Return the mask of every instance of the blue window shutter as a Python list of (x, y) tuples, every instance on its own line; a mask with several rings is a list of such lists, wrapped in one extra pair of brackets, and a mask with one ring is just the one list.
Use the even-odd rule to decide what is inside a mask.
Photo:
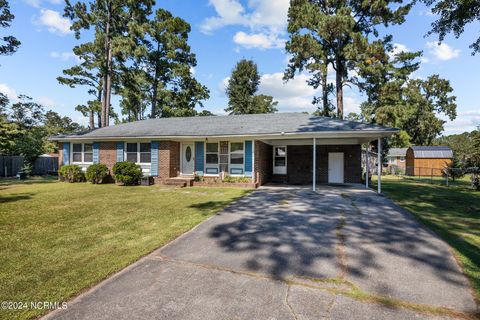
[(68, 165), (70, 162), (70, 143), (68, 142), (64, 142), (63, 145), (63, 165)]
[(245, 141), (245, 158), (244, 162), (245, 172), (245, 176), (247, 176), (251, 177), (252, 175), (252, 141)]
[(94, 142), (93, 145), (93, 163), (99, 163), (99, 153), (100, 143), (96, 142)]
[(151, 144), (151, 162), (150, 175), (153, 176), (158, 176), (158, 154), (159, 142), (155, 141), (152, 141)]
[(121, 162), (124, 161), (124, 142), (118, 142), (116, 143), (117, 155), (116, 160), (117, 162)]
[(205, 174), (204, 173), (204, 142), (203, 141), (199, 142), (195, 142), (195, 170), (196, 174), (201, 175)]

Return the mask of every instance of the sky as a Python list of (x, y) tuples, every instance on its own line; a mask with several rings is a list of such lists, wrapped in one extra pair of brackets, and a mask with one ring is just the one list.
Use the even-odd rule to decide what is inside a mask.
[[(234, 66), (242, 58), (254, 60), (258, 65), (261, 76), (259, 93), (271, 95), (277, 101), (279, 112), (313, 112), (317, 108), (311, 104), (312, 99), (318, 92), (306, 84), (308, 74), (300, 74), (285, 84), (282, 77), (289, 58), (283, 46), (288, 36), (286, 29), (289, 0), (157, 0), (156, 7), (161, 7), (186, 20), (192, 27), (189, 42), (193, 51), (197, 56), (197, 65), (193, 71), (197, 80), (210, 89), (210, 99), (204, 103), (205, 108), (216, 114), (223, 114), (228, 101), (225, 92), (225, 85)], [(71, 88), (59, 84), (55, 78), (62, 74), (62, 70), (75, 65), (78, 61), (71, 49), (83, 40), (76, 40), (70, 29), (70, 21), (63, 17), (64, 2), (60, 0), (10, 0), (11, 12), (16, 16), (11, 28), (2, 30), (2, 35), (14, 35), (23, 43), (14, 55), (0, 57), (0, 90), (14, 100), (18, 94), (26, 94), (46, 107), (85, 125), (88, 120), (75, 110), (76, 105), (85, 103), (89, 98), (86, 87)], [(468, 26), (459, 40), (449, 35), (440, 46), (435, 36), (425, 37), (436, 17), (424, 5), (415, 5), (404, 24), (387, 28), (386, 32), (392, 35), (397, 51), (423, 51), (421, 68), (413, 76), (423, 78), (436, 74), (450, 81), (457, 99), (457, 118), (445, 125), (445, 135), (474, 130), (480, 123), (480, 89), (478, 77), (480, 70), (480, 54), (472, 57), (469, 45), (477, 38), (480, 23)], [(354, 88), (345, 88), (345, 112), (359, 112), (359, 106), (366, 98)], [(114, 98), (112, 103), (118, 113), (118, 98)]]

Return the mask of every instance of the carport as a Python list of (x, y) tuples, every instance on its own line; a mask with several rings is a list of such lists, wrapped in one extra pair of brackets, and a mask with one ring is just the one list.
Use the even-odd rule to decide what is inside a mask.
[[(262, 171), (268, 171), (266, 182), (278, 182), (296, 185), (303, 185), (310, 184), (314, 192), (319, 184), (362, 183), (362, 147), (369, 148), (372, 141), (376, 141), (378, 147), (377, 163), (382, 163), (381, 148), (381, 139), (394, 133), (390, 130), (383, 132), (329, 132), (312, 134), (308, 137), (291, 136), (256, 140), (256, 147), (261, 143), (267, 146), (261, 146), (262, 152), (256, 152), (255, 156), (259, 158), (255, 163), (260, 164), (269, 163), (273, 165), (256, 169)], [(381, 193), (381, 166), (377, 166), (378, 182), (378, 192)], [(368, 176), (369, 170), (368, 152), (364, 170)], [(365, 185), (369, 187), (367, 175)]]

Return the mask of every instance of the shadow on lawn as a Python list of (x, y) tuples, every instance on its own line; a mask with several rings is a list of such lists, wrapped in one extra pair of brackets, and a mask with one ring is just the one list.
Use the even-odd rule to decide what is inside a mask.
[(31, 198), (33, 194), (29, 193), (23, 193), (21, 194), (17, 194), (13, 195), (5, 196), (0, 195), (0, 204), (6, 203), (19, 201), (24, 200), (31, 199)]

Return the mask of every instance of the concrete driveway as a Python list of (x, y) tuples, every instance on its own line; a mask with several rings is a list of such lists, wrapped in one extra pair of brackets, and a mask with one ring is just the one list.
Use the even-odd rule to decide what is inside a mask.
[(421, 226), (408, 214), (388, 200), (360, 187), (320, 187), (317, 193), (298, 187), (271, 187), (261, 188), (240, 200), (196, 228), (71, 301), (67, 309), (51, 313), (46, 318), (55, 319), (323, 319), (440, 319), (469, 317), (478, 311), (470, 287), (446, 244)]

